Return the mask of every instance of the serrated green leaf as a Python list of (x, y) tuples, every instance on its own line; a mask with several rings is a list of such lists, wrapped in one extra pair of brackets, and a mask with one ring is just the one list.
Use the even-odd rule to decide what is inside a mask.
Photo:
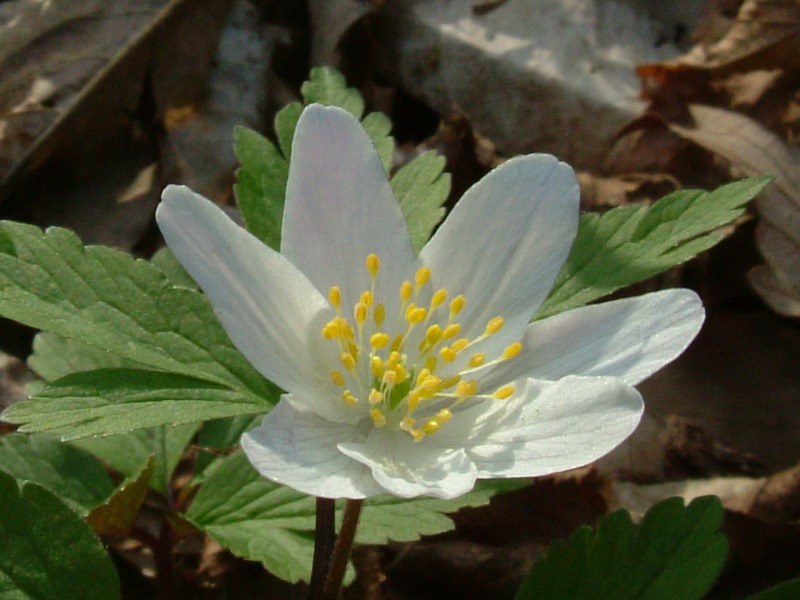
[(388, 174), (391, 168), (395, 145), (394, 139), (390, 134), (392, 127), (392, 122), (387, 116), (379, 112), (372, 112), (362, 119), (362, 125), (370, 139), (375, 146), (381, 160), (384, 169)]
[(11, 434), (0, 437), (0, 468), (17, 479), (37, 483), (58, 496), (82, 516), (106, 500), (114, 490), (114, 486), (107, 474), (97, 460), (87, 453), (48, 436), (30, 436), (18, 434)]
[(298, 102), (294, 102), (285, 106), (275, 114), (274, 125), (280, 149), (283, 155), (288, 162), (291, 158), (291, 154), (292, 144), (297, 123), (303, 110), (303, 105)]
[(172, 284), (197, 290), (198, 286), (188, 273), (167, 247), (162, 247), (151, 257), (150, 262), (164, 273)]
[(0, 512), (0, 574), (0, 598), (39, 600), (114, 600), (120, 597), (118, 579), (112, 564), (101, 543), (77, 514), (47, 489), (32, 482), (19, 483), (10, 475), (0, 470), (0, 496), (3, 500), (3, 508)]
[(747, 600), (797, 600), (800, 596), (800, 579), (793, 579), (768, 589), (753, 596), (748, 597)]
[(137, 363), (140, 367), (173, 372), (231, 388), (266, 401), (274, 397), (275, 388), (258, 373), (233, 346), (215, 316), (207, 299), (197, 291), (172, 285), (161, 271), (146, 261), (134, 259), (125, 253), (101, 246), (83, 246), (73, 233), (61, 228), (50, 228), (44, 234), (39, 228), (19, 223), (1, 222), (0, 237), (9, 242), (13, 252), (0, 254), (0, 315), (93, 347)]
[(272, 405), (264, 399), (206, 381), (173, 373), (126, 369), (101, 369), (68, 375), (37, 390), (31, 399), (13, 404), (3, 414), (4, 419), (20, 425), (20, 432), (48, 431), (69, 439), (97, 435), (114, 435), (142, 428), (166, 425), (176, 425), (242, 414), (259, 414), (267, 412)]
[[(315, 511), (314, 498), (268, 481), (255, 471), (242, 453), (237, 453), (215, 463), (207, 469), (202, 486), (185, 516), (197, 526), (205, 530), (221, 544), (235, 553), (248, 559), (261, 561), (275, 575), (290, 581), (309, 578), (312, 552)], [(406, 541), (448, 530), (453, 527), (452, 521), (443, 513), (452, 512), (462, 507), (485, 504), (494, 493), (522, 487), (526, 482), (516, 481), (481, 481), (474, 491), (454, 500), (423, 498), (409, 500), (386, 496), (371, 498), (365, 502), (356, 536), (358, 543), (384, 543), (388, 540)], [(336, 509), (341, 516), (341, 505)]]
[(364, 101), (360, 93), (354, 88), (348, 88), (344, 76), (332, 67), (323, 66), (312, 68), (309, 79), (301, 87), (301, 92), (306, 104), (315, 103), (338, 106), (348, 111), (360, 120), (364, 112)]
[(657, 504), (647, 513), (638, 529), (634, 527), (626, 511), (618, 511), (604, 518), (595, 532), (588, 528), (579, 529), (568, 541), (554, 544), (545, 558), (535, 563), (517, 595), (517, 600), (637, 600), (699, 600), (708, 590), (721, 570), (727, 554), (727, 542), (718, 530), (722, 522), (723, 510), (718, 498), (709, 496), (696, 499), (685, 508), (681, 498), (671, 498)]
[(153, 477), (155, 465), (155, 459), (151, 456), (139, 468), (135, 476), (127, 479), (123, 482), (106, 503), (95, 508), (88, 516), (87, 523), (99, 534), (111, 534), (125, 536), (129, 534), (135, 519), (145, 499)]
[(446, 163), (445, 158), (430, 150), (420, 155), (399, 169), (391, 181), (391, 186), (398, 201), (408, 226), (410, 238), (415, 251), (419, 251), (427, 242), (436, 226), (444, 216), (445, 210), (443, 206), (450, 192), (451, 179), (449, 174), (443, 172)]
[(623, 288), (658, 274), (684, 262), (715, 245), (723, 237), (713, 231), (727, 224), (743, 214), (745, 205), (770, 181), (768, 177), (746, 179), (725, 185), (712, 192), (689, 190), (676, 192), (660, 200), (651, 206), (627, 206), (616, 208), (601, 215), (589, 214), (582, 216), (577, 237), (567, 261), (561, 271), (547, 300), (534, 318), (541, 318), (581, 306)]

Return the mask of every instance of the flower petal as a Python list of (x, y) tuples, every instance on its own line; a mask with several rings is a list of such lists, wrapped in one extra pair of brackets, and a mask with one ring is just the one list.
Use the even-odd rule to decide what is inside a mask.
[(487, 175), (468, 190), (420, 254), (423, 263), (431, 268), (436, 285), (445, 288), (453, 295), (462, 294), (469, 300), (460, 318), (466, 338), (481, 333), (488, 320), (499, 315), (505, 317), (506, 325), (500, 337), (506, 342), (521, 334), (521, 330), (546, 297), (560, 268), (566, 259), (577, 230), (579, 193), (577, 181), (571, 167), (549, 155), (534, 154), (511, 159)]
[(171, 185), (166, 188), (156, 214), (157, 221), (170, 249), (209, 298), (219, 319), (234, 344), (258, 371), (284, 389), (295, 391), (316, 389), (326, 384), (323, 372), (315, 368), (309, 349), (310, 328), (318, 336), (317, 320), (331, 309), (326, 301), (302, 273), (281, 256), (236, 224), (216, 205), (185, 187)]
[(570, 374), (590, 376), (615, 376), (634, 386), (680, 355), (697, 334), (704, 320), (704, 310), (700, 299), (694, 292), (684, 289), (672, 289), (634, 297), (583, 307), (530, 323), (522, 340), (523, 350), (519, 356), (498, 366), (481, 381), (482, 389), (491, 390), (520, 377), (554, 380)]
[(517, 382), (518, 394), (507, 401), (511, 405), (503, 411), (500, 419), (490, 418), (485, 421), (486, 425), (467, 449), (468, 455), (476, 463), (479, 478), (522, 477), (540, 476), (567, 470), (588, 464), (608, 453), (632, 433), (641, 418), (643, 403), (639, 393), (619, 379), (607, 377), (567, 377), (556, 382), (530, 379)]
[(406, 432), (377, 429), (372, 431), (364, 443), (351, 442), (339, 444), (341, 452), (362, 463), (371, 469), (374, 478), (387, 492), (396, 496), (408, 498), (423, 495), (446, 499), (457, 497), (471, 490), (476, 480), (476, 468), (463, 449), (444, 449), (416, 442)]
[(304, 110), (298, 122), (294, 137), (284, 213), (281, 252), (294, 264), (325, 294), (332, 286), (340, 286), (343, 306), (353, 307), (361, 292), (370, 288), (370, 278), (365, 269), (365, 259), (371, 253), (378, 254), (382, 260), (381, 281), (395, 294), (403, 280), (412, 273), (416, 258), (412, 249), (405, 221), (390, 186), (376, 149), (355, 117), (340, 108), (312, 105)]
[(328, 421), (314, 414), (296, 411), (283, 397), (272, 411), (265, 416), (260, 426), (243, 435), (240, 444), (254, 468), (266, 478), (307, 494), (321, 497), (358, 499), (383, 493), (383, 489), (375, 482), (369, 468), (340, 452), (336, 445), (343, 440), (353, 439), (359, 432), (356, 426)]

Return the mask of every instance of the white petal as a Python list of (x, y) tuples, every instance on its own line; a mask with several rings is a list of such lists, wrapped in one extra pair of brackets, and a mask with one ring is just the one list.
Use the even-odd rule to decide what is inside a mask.
[(513, 409), (505, 411), (502, 419), (492, 420), (491, 427), (485, 427), (468, 448), (468, 454), (478, 467), (478, 478), (518, 477), (534, 477), (567, 470), (588, 464), (608, 453), (632, 433), (641, 418), (643, 403), (637, 391), (617, 378), (599, 377), (568, 377), (555, 382), (530, 379), (518, 382), (518, 395), (506, 401), (513, 405)]
[(467, 338), (480, 333), (489, 319), (499, 315), (506, 319), (504, 341), (521, 334), (521, 330), (547, 296), (557, 274), (568, 254), (577, 230), (579, 194), (578, 184), (571, 168), (549, 155), (535, 154), (514, 158), (497, 168), (468, 190), (420, 254), (422, 261), (431, 268), (436, 285), (446, 288), (451, 295), (462, 294), (467, 298), (467, 307), (460, 318)]
[(274, 409), (266, 415), (260, 426), (242, 436), (241, 445), (253, 466), (266, 478), (307, 494), (321, 497), (358, 499), (383, 493), (382, 488), (374, 481), (369, 468), (340, 452), (336, 445), (343, 440), (353, 439), (360, 433), (355, 426), (327, 421), (313, 414), (296, 411), (283, 398)]
[(172, 185), (166, 188), (156, 214), (158, 223), (170, 249), (209, 298), (219, 319), (234, 344), (257, 370), (281, 387), (293, 392), (315, 390), (328, 385), (309, 352), (309, 336), (319, 337), (319, 321), (330, 309), (326, 301), (304, 275), (279, 254), (237, 225), (216, 205), (185, 187)]
[(370, 288), (370, 279), (365, 269), (365, 260), (369, 253), (378, 254), (382, 260), (381, 279), (395, 294), (403, 280), (412, 272), (416, 258), (411, 246), (405, 222), (375, 148), (354, 116), (340, 108), (311, 105), (302, 114), (298, 122), (293, 143), (283, 223), (281, 252), (295, 264), (324, 294), (334, 285), (340, 287), (344, 306), (352, 307), (361, 292)]
[(704, 311), (701, 301), (694, 292), (684, 289), (671, 289), (636, 297), (582, 307), (531, 323), (528, 327), (522, 340), (523, 352), (514, 359), (500, 365), (481, 381), (483, 389), (493, 389), (508, 381), (523, 377), (555, 380), (570, 374), (590, 376), (615, 376), (634, 386), (680, 355), (697, 334), (704, 320)]
[(374, 429), (364, 443), (343, 443), (338, 446), (342, 452), (370, 468), (375, 479), (388, 493), (401, 497), (431, 496), (448, 499), (462, 495), (473, 488), (476, 477), (476, 468), (463, 449), (445, 449), (415, 442), (406, 432)]

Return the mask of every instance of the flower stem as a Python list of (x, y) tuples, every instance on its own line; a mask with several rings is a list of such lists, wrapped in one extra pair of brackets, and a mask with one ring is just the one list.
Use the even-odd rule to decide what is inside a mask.
[(335, 501), (332, 499), (317, 497), (316, 505), (315, 542), (309, 596), (309, 600), (318, 600), (322, 598), (323, 589), (330, 567), (331, 559), (335, 541)]
[(324, 584), (321, 600), (337, 600), (341, 587), (350, 555), (362, 506), (364, 500), (347, 500), (344, 511), (341, 528), (330, 559), (329, 569)]

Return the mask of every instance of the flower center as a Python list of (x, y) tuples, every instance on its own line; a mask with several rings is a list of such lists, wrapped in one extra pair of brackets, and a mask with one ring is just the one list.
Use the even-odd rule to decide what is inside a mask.
[(370, 417), (376, 427), (389, 427), (406, 431), (417, 441), (436, 432), (452, 418), (455, 407), (473, 398), (506, 399), (514, 393), (514, 386), (505, 386), (491, 394), (480, 394), (477, 380), (472, 377), (477, 371), (517, 356), (523, 347), (519, 342), (509, 345), (497, 356), (488, 356), (475, 350), (475, 345), (497, 333), (504, 325), (503, 316), (496, 316), (488, 321), (482, 333), (472, 339), (460, 336), (462, 327), (457, 318), (468, 302), (462, 294), (448, 300), (449, 293), (446, 289), (428, 290), (432, 272), (425, 266), (418, 268), (413, 281), (404, 281), (399, 290), (399, 318), (387, 319), (385, 299), (375, 297), (381, 261), (375, 253), (366, 257), (366, 269), (371, 279), (370, 289), (362, 292), (349, 317), (344, 316), (340, 287), (334, 286), (329, 291), (329, 299), (337, 315), (323, 326), (321, 336), (338, 345), (340, 367), (329, 372), (332, 383), (342, 388), (341, 401), (354, 408), (368, 405)]

